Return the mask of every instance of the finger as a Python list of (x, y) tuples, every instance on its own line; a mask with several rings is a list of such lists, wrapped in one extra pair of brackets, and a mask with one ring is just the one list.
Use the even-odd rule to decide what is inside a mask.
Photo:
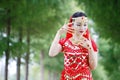
[(74, 30), (70, 29), (66, 29), (69, 31), (74, 32)]
[(73, 32), (74, 34), (74, 30), (73, 29), (69, 29), (63, 28), (61, 29), (67, 32), (72, 34)]
[(73, 24), (71, 23), (66, 24), (69, 26), (70, 26)]
[(67, 32), (67, 33), (72, 34), (74, 34), (72, 32), (68, 31)]
[(71, 34), (75, 32), (72, 30), (67, 30), (67, 32), (71, 33)]
[(73, 28), (69, 27), (67, 28), (70, 30), (75, 30)]
[(66, 30), (74, 32), (75, 30), (73, 28), (69, 28)]
[(74, 33), (74, 31), (72, 30), (68, 30), (69, 32)]

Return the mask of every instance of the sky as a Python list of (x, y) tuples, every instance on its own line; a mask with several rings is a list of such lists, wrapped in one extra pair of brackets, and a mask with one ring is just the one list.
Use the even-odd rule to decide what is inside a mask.
[[(12, 75), (16, 73), (16, 63), (13, 59), (11, 62), (10, 60), (10, 63), (8, 67), (9, 73), (9, 75)], [(0, 76), (5, 74), (3, 74), (3, 73), (5, 69), (5, 57), (1, 57), (3, 58), (0, 58)]]

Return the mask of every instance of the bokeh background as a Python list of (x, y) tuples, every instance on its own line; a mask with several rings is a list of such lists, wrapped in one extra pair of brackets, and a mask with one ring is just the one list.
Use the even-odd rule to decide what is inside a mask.
[(57, 31), (64, 23), (69, 21), (70, 16), (74, 13), (78, 11), (81, 11), (86, 13), (89, 19), (89, 29), (91, 33), (91, 35), (96, 42), (99, 49), (99, 54), (98, 52), (99, 60), (98, 65), (96, 69), (92, 71), (94, 80), (120, 80), (120, 0), (0, 0), (0, 80), (59, 80), (61, 72), (63, 68), (63, 54), (61, 53), (55, 57), (49, 57), (48, 54), (49, 49), (52, 41)]

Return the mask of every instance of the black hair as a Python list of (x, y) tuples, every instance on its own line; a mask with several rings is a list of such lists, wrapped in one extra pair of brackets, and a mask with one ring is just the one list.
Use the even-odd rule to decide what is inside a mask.
[(87, 15), (85, 13), (81, 12), (77, 12), (73, 14), (72, 17), (73, 18), (84, 16), (87, 17)]

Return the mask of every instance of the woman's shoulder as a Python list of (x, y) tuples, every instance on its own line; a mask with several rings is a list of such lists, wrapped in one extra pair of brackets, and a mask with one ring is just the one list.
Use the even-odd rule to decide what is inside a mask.
[(59, 40), (59, 44), (63, 45), (65, 43), (66, 39), (67, 38), (62, 38)]

